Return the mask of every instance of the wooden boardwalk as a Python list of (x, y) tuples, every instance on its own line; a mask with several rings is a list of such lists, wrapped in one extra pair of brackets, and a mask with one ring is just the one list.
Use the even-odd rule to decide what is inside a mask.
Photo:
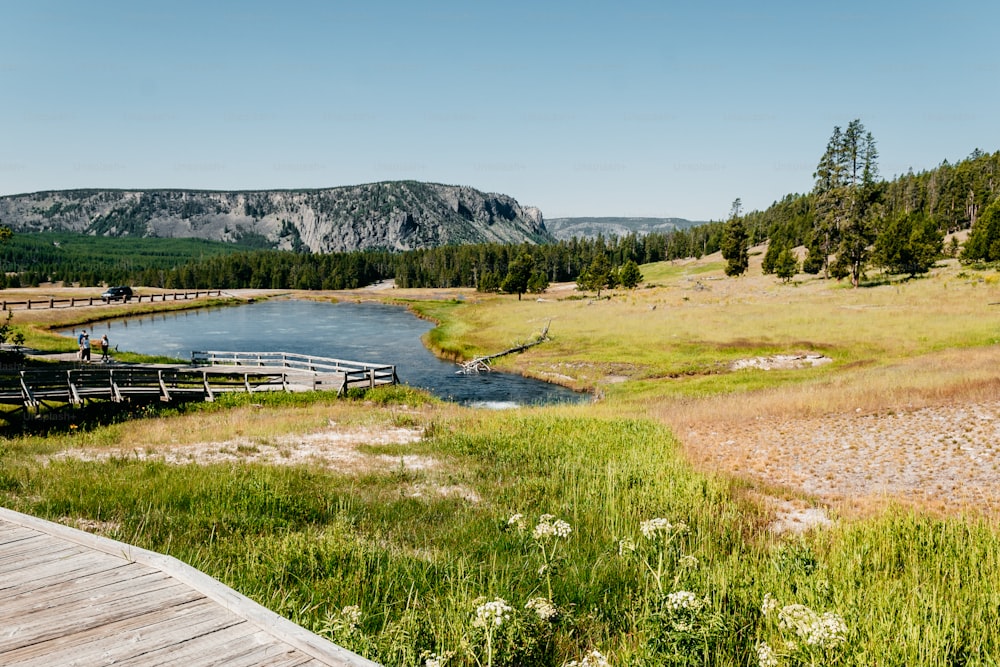
[(19, 405), (28, 413), (36, 413), (43, 408), (79, 405), (95, 399), (117, 402), (195, 400), (213, 401), (216, 395), (224, 392), (299, 391), (329, 390), (342, 394), (350, 388), (370, 388), (399, 382), (394, 366), (373, 364), (280, 352), (210, 352), (193, 352), (191, 365), (174, 365), (74, 364), (68, 367), (40, 368), (0, 372), (0, 403)]
[(378, 665), (300, 627), (176, 559), (0, 507), (0, 665), (34, 667), (113, 665), (144, 667), (176, 665), (191, 667), (214, 665), (257, 667), (374, 667)]

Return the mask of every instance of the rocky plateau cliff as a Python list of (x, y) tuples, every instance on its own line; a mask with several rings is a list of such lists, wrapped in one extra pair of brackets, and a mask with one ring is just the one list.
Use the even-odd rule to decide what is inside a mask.
[(112, 190), (97, 189), (50, 191), (0, 197), (0, 222), (17, 232), (70, 231), (94, 235), (180, 238), (191, 237), (284, 249), (332, 252), (372, 249), (405, 250), (451, 244), (491, 242), (512, 243), (552, 241), (538, 208), (524, 207), (507, 195), (481, 192), (470, 187), (408, 181), (396, 181), (314, 190), (212, 191), (184, 190)]

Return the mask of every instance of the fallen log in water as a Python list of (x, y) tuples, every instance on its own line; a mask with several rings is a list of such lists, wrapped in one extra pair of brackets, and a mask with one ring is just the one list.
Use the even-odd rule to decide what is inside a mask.
[(534, 339), (527, 343), (517, 345), (501, 352), (489, 355), (478, 357), (466, 362), (460, 364), (461, 368), (456, 372), (460, 374), (477, 374), (483, 372), (490, 372), (492, 369), (492, 361), (509, 354), (518, 353), (523, 351), (548, 340), (548, 332), (551, 321), (549, 321), (539, 335)]

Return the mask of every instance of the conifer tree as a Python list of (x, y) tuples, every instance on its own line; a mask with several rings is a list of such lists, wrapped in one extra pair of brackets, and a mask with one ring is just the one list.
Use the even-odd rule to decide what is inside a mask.
[(522, 252), (508, 267), (508, 272), (501, 284), (502, 291), (509, 293), (516, 293), (519, 301), (523, 293), (527, 291), (530, 278), (533, 270), (534, 262), (530, 255), (526, 252)]
[(795, 255), (788, 246), (784, 246), (778, 254), (775, 263), (775, 274), (785, 282), (789, 282), (797, 274), (799, 267), (799, 263)]
[(634, 289), (642, 281), (643, 277), (641, 272), (635, 261), (630, 259), (621, 267), (619, 274), (619, 281), (622, 286), (628, 289)]
[(976, 261), (991, 262), (1000, 260), (1000, 198), (993, 201), (985, 210), (973, 227), (960, 256), (963, 261)]
[(741, 214), (741, 201), (738, 197), (733, 203), (730, 216), (723, 231), (723, 236), (720, 248), (723, 258), (727, 260), (725, 270), (726, 276), (739, 276), (746, 272), (749, 262), (748, 245), (749, 239)]

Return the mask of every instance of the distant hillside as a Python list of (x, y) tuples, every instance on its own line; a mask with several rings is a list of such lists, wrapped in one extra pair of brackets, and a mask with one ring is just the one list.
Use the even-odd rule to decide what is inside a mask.
[(284, 249), (330, 252), (370, 249), (406, 250), (452, 244), (494, 242), (504, 243), (551, 242), (538, 208), (524, 207), (507, 195), (481, 192), (469, 187), (407, 181), (396, 181), (316, 190), (216, 191), (178, 190), (81, 190), (51, 191), (0, 197), (0, 222), (17, 232), (71, 231), (100, 236), (126, 237), (196, 238)]
[(595, 238), (600, 234), (607, 238), (625, 236), (632, 233), (643, 235), (654, 232), (663, 233), (699, 225), (705, 223), (679, 218), (615, 217), (569, 217), (549, 219), (545, 222), (547, 230), (559, 240), (567, 240), (573, 238)]

